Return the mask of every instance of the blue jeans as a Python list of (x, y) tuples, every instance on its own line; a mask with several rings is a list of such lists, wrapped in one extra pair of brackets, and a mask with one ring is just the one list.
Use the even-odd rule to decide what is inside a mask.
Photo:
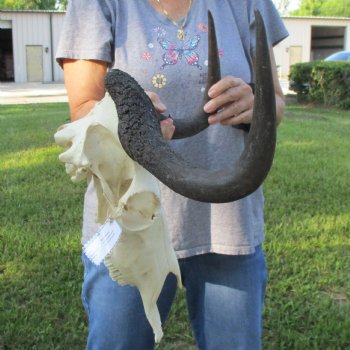
[[(221, 350), (232, 349), (256, 350), (261, 348), (262, 318), (262, 311), (267, 275), (264, 255), (260, 245), (252, 255), (234, 256), (214, 254), (205, 254), (179, 260), (182, 277), (185, 288), (190, 320), (199, 350), (219, 349)], [(89, 332), (87, 343), (87, 350), (141, 350), (154, 349), (154, 337), (153, 332), (145, 316), (141, 299), (137, 289), (130, 286), (120, 286), (109, 277), (107, 268), (103, 264), (96, 266), (83, 255), (85, 270), (82, 294), (83, 303), (89, 319)], [(164, 324), (174, 298), (176, 290), (176, 279), (171, 273), (166, 281), (158, 301), (162, 322)]]

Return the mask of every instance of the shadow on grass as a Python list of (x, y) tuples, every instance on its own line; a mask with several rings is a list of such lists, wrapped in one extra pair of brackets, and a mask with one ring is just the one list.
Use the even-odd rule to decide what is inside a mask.
[(75, 235), (74, 245), (71, 238), (62, 237), (58, 239), (44, 240), (37, 240), (25, 248), (30, 250), (30, 254), (23, 254), (6, 261), (1, 278), (1, 291), (2, 299), (0, 317), (0, 332), (3, 338), (3, 349), (82, 349), (84, 344), (87, 330), (85, 317), (80, 300), (80, 287), (82, 276), (82, 267), (79, 260), (80, 252), (79, 235)]
[(321, 246), (316, 243), (303, 248), (303, 243), (275, 244), (270, 241), (266, 243), (267, 257), (269, 268), (269, 281), (265, 306), (264, 337), (264, 349), (345, 349), (350, 348), (350, 292), (348, 287), (349, 273), (339, 261), (348, 260), (350, 246), (339, 243)]

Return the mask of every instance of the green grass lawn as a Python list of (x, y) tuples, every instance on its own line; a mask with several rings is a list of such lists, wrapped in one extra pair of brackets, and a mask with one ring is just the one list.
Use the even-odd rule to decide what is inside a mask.
[[(264, 329), (264, 349), (350, 349), (350, 112), (289, 106), (285, 120), (279, 128), (277, 150), (273, 168), (264, 186), (266, 201), (266, 241), (264, 245), (269, 266), (269, 282), (266, 299)], [(0, 349), (83, 349), (87, 330), (86, 319), (80, 300), (80, 288), (82, 280), (82, 266), (80, 260), (80, 234), (84, 184), (72, 184), (57, 157), (61, 150), (54, 144), (53, 135), (59, 125), (68, 122), (68, 109), (66, 104), (0, 105)], [(165, 328), (165, 337), (158, 349), (194, 349), (183, 292), (179, 292)]]

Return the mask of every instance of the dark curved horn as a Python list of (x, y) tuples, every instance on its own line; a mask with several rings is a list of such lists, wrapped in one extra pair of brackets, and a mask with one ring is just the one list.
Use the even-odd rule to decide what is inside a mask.
[[(193, 136), (207, 128), (209, 125), (208, 121), (209, 113), (205, 113), (203, 109), (205, 104), (210, 100), (208, 93), (211, 86), (221, 79), (220, 62), (217, 43), (215, 24), (211, 12), (208, 10), (208, 69), (206, 86), (201, 104), (193, 116), (182, 118), (177, 118), (173, 120), (175, 128), (173, 139), (179, 139)], [(232, 127), (246, 131), (249, 131), (250, 125), (246, 124), (239, 124)], [(158, 113), (159, 120), (163, 120), (167, 118), (165, 115)]]
[(256, 190), (262, 183), (266, 177), (272, 165), (276, 140), (276, 116), (275, 95), (269, 53), (264, 24), (260, 13), (256, 10), (256, 87), (253, 118), (245, 148), (237, 162), (226, 169), (215, 171), (193, 167), (171, 149), (168, 143), (163, 139), (159, 124), (159, 120), (148, 97), (134, 79), (127, 74), (118, 70), (111, 71), (106, 77), (106, 87), (116, 105), (119, 119), (118, 133), (122, 145), (129, 156), (145, 168), (162, 182), (177, 193), (192, 199), (205, 202), (220, 203), (234, 201), (244, 197)]
[(202, 131), (209, 126), (208, 120), (209, 114), (205, 113), (203, 109), (204, 105), (209, 101), (208, 91), (211, 86), (221, 79), (220, 65), (214, 20), (210, 11), (208, 11), (208, 71), (207, 80), (202, 102), (195, 114), (191, 117), (187, 116), (184, 118), (178, 118), (174, 119), (175, 133), (174, 131), (173, 139), (178, 139), (192, 136)]

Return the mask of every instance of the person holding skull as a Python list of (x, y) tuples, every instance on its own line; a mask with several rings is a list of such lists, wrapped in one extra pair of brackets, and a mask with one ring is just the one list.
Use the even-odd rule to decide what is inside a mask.
[[(105, 96), (104, 78), (109, 68), (117, 68), (132, 75), (148, 94), (158, 112), (171, 114), (161, 122), (161, 129), (171, 148), (192, 164), (215, 171), (237, 161), (245, 146), (248, 133), (242, 128), (232, 127), (251, 123), (255, 97), (250, 83), (254, 82), (256, 69), (255, 60), (255, 9), (259, 10), (264, 20), (269, 44), (275, 94), (277, 124), (282, 120), (284, 105), (283, 93), (278, 81), (272, 48), (288, 34), (271, 0), (216, 1), (212, 0), (73, 0), (69, 3), (57, 56), (58, 62), (63, 66), (68, 94), (72, 121), (82, 118)], [(261, 187), (242, 199), (226, 203), (208, 203), (187, 198), (162, 185), (162, 203), (174, 248), (178, 259), (185, 288), (190, 320), (199, 349), (261, 349), (262, 313), (267, 275), (266, 263), (262, 247), (264, 236), (263, 206), (264, 199)], [(152, 349), (154, 345), (153, 332), (145, 317), (138, 291), (131, 286), (120, 286), (111, 280), (104, 265), (96, 266), (83, 255), (85, 271), (82, 297), (89, 319), (89, 332), (86, 349)], [(184, 115), (190, 115), (199, 108), (204, 94), (208, 94), (208, 100), (202, 109), (208, 114), (209, 127), (192, 137), (172, 140), (176, 119)], [(207, 43), (208, 27), (207, 10), (212, 13), (215, 22), (219, 58), (222, 78), (206, 91), (208, 60)], [(100, 228), (94, 220), (97, 202), (95, 187), (90, 183), (85, 195), (83, 231), (83, 243), (87, 242)], [(170, 274), (166, 280), (158, 301), (162, 322), (166, 321), (176, 290), (176, 278)]]

